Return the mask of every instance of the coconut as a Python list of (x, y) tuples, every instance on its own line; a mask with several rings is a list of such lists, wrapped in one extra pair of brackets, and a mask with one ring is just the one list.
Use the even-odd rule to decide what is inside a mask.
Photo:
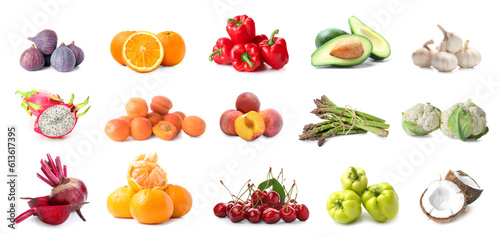
[(420, 199), (420, 206), (425, 215), (432, 220), (439, 223), (446, 223), (455, 219), (465, 211), (467, 203), (465, 194), (461, 190), (455, 183), (447, 180), (437, 180), (432, 183), (423, 193)]
[(465, 193), (467, 201), (467, 204), (470, 204), (474, 202), (480, 196), (483, 191), (479, 186), (476, 181), (464, 172), (460, 170), (456, 171), (454, 171), (450, 170), (447, 174), (444, 180), (448, 180), (456, 184), (461, 190), (461, 191)]

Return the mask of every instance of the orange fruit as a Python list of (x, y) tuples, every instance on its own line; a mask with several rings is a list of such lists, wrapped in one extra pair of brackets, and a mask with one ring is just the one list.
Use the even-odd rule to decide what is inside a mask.
[(187, 214), (190, 210), (192, 206), (192, 197), (190, 193), (183, 187), (178, 185), (168, 184), (167, 188), (165, 191), (169, 196), (172, 200), (174, 209), (173, 212), (172, 217), (181, 217)]
[(130, 212), (133, 218), (141, 223), (148, 224), (154, 224), (161, 223), (169, 219), (172, 215), (174, 207), (171, 198), (163, 190), (156, 188), (152, 189), (144, 189), (136, 193), (132, 198), (130, 202)]
[(132, 198), (136, 193), (136, 191), (133, 191), (129, 186), (125, 186), (117, 189), (108, 196), (107, 203), (107, 208), (110, 213), (111, 214), (115, 217), (120, 218), (132, 218), (130, 211), (129, 205)]
[(127, 181), (131, 188), (135, 191), (139, 191), (142, 189), (146, 189), (159, 188), (164, 189), (167, 185), (167, 174), (157, 163), (158, 158), (156, 153), (147, 156), (144, 154), (138, 155), (130, 165), (127, 175)]
[(161, 63), (163, 59), (164, 55), (164, 50), (161, 41), (153, 34), (149, 32), (144, 31), (140, 31), (130, 35), (124, 43), (122, 50), (122, 56), (123, 60), (128, 67), (135, 71), (140, 72), (150, 72), (156, 69)]
[(122, 52), (124, 43), (128, 38), (128, 37), (133, 34), (137, 32), (135, 31), (123, 31), (115, 35), (111, 42), (110, 49), (112, 57), (119, 63), (123, 65), (126, 65), (122, 58)]
[(164, 56), (163, 60), (161, 64), (163, 66), (174, 66), (180, 63), (183, 59), (185, 55), (186, 49), (185, 43), (182, 37), (178, 33), (171, 31), (166, 31), (157, 34), (157, 38), (158, 37), (162, 43), (164, 52)]

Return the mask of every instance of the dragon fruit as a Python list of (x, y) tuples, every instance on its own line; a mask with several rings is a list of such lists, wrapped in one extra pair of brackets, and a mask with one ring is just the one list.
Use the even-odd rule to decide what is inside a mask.
[(60, 138), (70, 133), (74, 128), (79, 117), (83, 116), (89, 110), (90, 106), (83, 113), (76, 113), (88, 104), (89, 98), (88, 98), (83, 102), (79, 104), (73, 104), (74, 96), (73, 93), (69, 102), (70, 103), (64, 103), (63, 99), (61, 99), (59, 95), (50, 93), (50, 92), (43, 90), (31, 90), (33, 91), (23, 92), (17, 91), (16, 93), (21, 95), (23, 99), (21, 105), (29, 114), (37, 117), (34, 127), (35, 132), (36, 132), (50, 138)]

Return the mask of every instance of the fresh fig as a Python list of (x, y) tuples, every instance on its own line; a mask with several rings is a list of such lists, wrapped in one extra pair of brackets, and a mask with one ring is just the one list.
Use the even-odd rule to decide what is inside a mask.
[(41, 52), (46, 55), (49, 55), (53, 53), (57, 46), (57, 37), (56, 33), (52, 30), (47, 29), (40, 32), (36, 35), (33, 37), (28, 37), (28, 41), (29, 40), (33, 41), (37, 48)]
[(20, 59), (20, 63), (23, 68), (29, 71), (33, 71), (41, 69), (44, 66), (45, 62), (44, 56), (33, 44), (32, 46), (23, 52)]
[(45, 62), (44, 66), (50, 66), (51, 64), (50, 63), (51, 55), (44, 55)]
[(67, 47), (74, 53), (76, 60), (75, 66), (77, 66), (82, 63), (82, 62), (84, 59), (84, 53), (82, 49), (74, 44), (74, 41), (71, 41), (73, 42), (69, 45)]
[(56, 70), (60, 72), (68, 72), (72, 70), (75, 66), (76, 64), (76, 58), (74, 53), (62, 42), (60, 46), (55, 50), (53, 52), (51, 56), (51, 66)]

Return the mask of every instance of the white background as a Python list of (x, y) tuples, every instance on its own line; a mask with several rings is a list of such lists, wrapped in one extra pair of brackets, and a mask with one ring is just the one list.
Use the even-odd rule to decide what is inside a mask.
[[(66, 223), (56, 227), (43, 224), (33, 217), (16, 226), (16, 231), (6, 229), (7, 185), (0, 189), (1, 205), (0, 232), (9, 236), (46, 235), (50, 233), (82, 235), (108, 233), (132, 236), (137, 234), (247, 236), (267, 234), (334, 236), (358, 234), (380, 236), (461, 234), (490, 233), (496, 229), (499, 196), (496, 165), (498, 161), (499, 115), (498, 34), (494, 29), (499, 21), (496, 4), (485, 1), (324, 1), (241, 1), (231, 0), (167, 1), (7, 1), (1, 8), (0, 62), (2, 73), (2, 126), (5, 133), (7, 124), (18, 127), (18, 196), (23, 197), (48, 195), (51, 189), (36, 177), (40, 161), (46, 153), (60, 155), (69, 168), (69, 174), (85, 181), (89, 190), (89, 203), (82, 210), (88, 221), (84, 223), (73, 213)], [(158, 152), (160, 165), (167, 171), (170, 183), (179, 184), (191, 191), (194, 199), (193, 209), (187, 216), (157, 225), (141, 225), (134, 220), (114, 219), (106, 209), (106, 197), (115, 189), (126, 184), (126, 170), (136, 154)], [(269, 167), (283, 168), (289, 181), (296, 179), (300, 190), (298, 201), (309, 206), (311, 214), (309, 221), (275, 225), (242, 223), (234, 224), (227, 219), (217, 219), (211, 209), (219, 201), (228, 201), (229, 196), (218, 182), (222, 177), (232, 190), (237, 191), (242, 183), (250, 178), (257, 183), (263, 180)], [(202, 117), (207, 123), (206, 134), (196, 139), (183, 134), (169, 142), (153, 138), (143, 141), (113, 142), (104, 136), (103, 127), (108, 120), (125, 114), (124, 106), (129, 97), (140, 96), (149, 101), (154, 95), (165, 95), (173, 101), (175, 110)], [(255, 20), (258, 34), (269, 34), (278, 27), (288, 43), (290, 62), (280, 71), (268, 69), (259, 72), (239, 73), (231, 67), (212, 64), (207, 60), (216, 39), (227, 36), (224, 19), (246, 13)], [(400, 213), (395, 219), (384, 223), (376, 223), (366, 211), (353, 224), (343, 225), (331, 220), (324, 206), (330, 194), (341, 189), (340, 177), (350, 165), (365, 168), (370, 184), (388, 181), (394, 186), (400, 198)], [(359, 66), (350, 68), (315, 68), (310, 65), (310, 54), (315, 50), (314, 38), (321, 29), (333, 27), (349, 30), (347, 19), (353, 15), (370, 25), (389, 41), (393, 54), (381, 63), (370, 60)], [(490, 133), (477, 142), (463, 142), (445, 137), (438, 131), (429, 136), (418, 138), (406, 136), (400, 125), (401, 112), (419, 102), (430, 102), (443, 110), (470, 97), (486, 111)], [(115, 34), (125, 30), (147, 30), (155, 33), (170, 30), (180, 33), (186, 42), (187, 52), (184, 61), (176, 67), (161, 67), (149, 74), (139, 74), (116, 63), (109, 54), (109, 44)], [(360, 110), (386, 119), (391, 125), (389, 137), (384, 138), (371, 134), (330, 138), (321, 149), (313, 142), (302, 142), (297, 139), (305, 124), (320, 121), (309, 111), (315, 108), (312, 100), (326, 94), (338, 105), (350, 105)], [(20, 96), (13, 93), (17, 90), (27, 91), (32, 89), (46, 89), (67, 99), (74, 92), (78, 103), (90, 95), (90, 112), (80, 119), (73, 133), (60, 140), (48, 139), (33, 132), (31, 119), (20, 106)], [(422, 213), (418, 204), (420, 196), (428, 185), (450, 169), (461, 169), (470, 174), (485, 190), (481, 198), (467, 208), (467, 212), (454, 222), (442, 225), (429, 221)], [(253, 142), (223, 135), (218, 125), (221, 112), (234, 108), (235, 98), (247, 90), (259, 96), (263, 108), (276, 108), (286, 120), (282, 132), (274, 138), (260, 138)], [(410, 54), (430, 38), (438, 42), (442, 39), (437, 23), (450, 31), (458, 33), (482, 52), (482, 63), (475, 69), (440, 73), (434, 70), (418, 68), (412, 64)], [(85, 52), (85, 61), (72, 72), (61, 74), (50, 68), (35, 72), (27, 72), (19, 66), (19, 55), (32, 44), (24, 39), (46, 28), (56, 30), (60, 41), (70, 43), (73, 39)], [(21, 200), (18, 204), (18, 214), (29, 207)], [(2, 173), (7, 169), (5, 152)], [(47, 10), (44, 4), (54, 4)]]

